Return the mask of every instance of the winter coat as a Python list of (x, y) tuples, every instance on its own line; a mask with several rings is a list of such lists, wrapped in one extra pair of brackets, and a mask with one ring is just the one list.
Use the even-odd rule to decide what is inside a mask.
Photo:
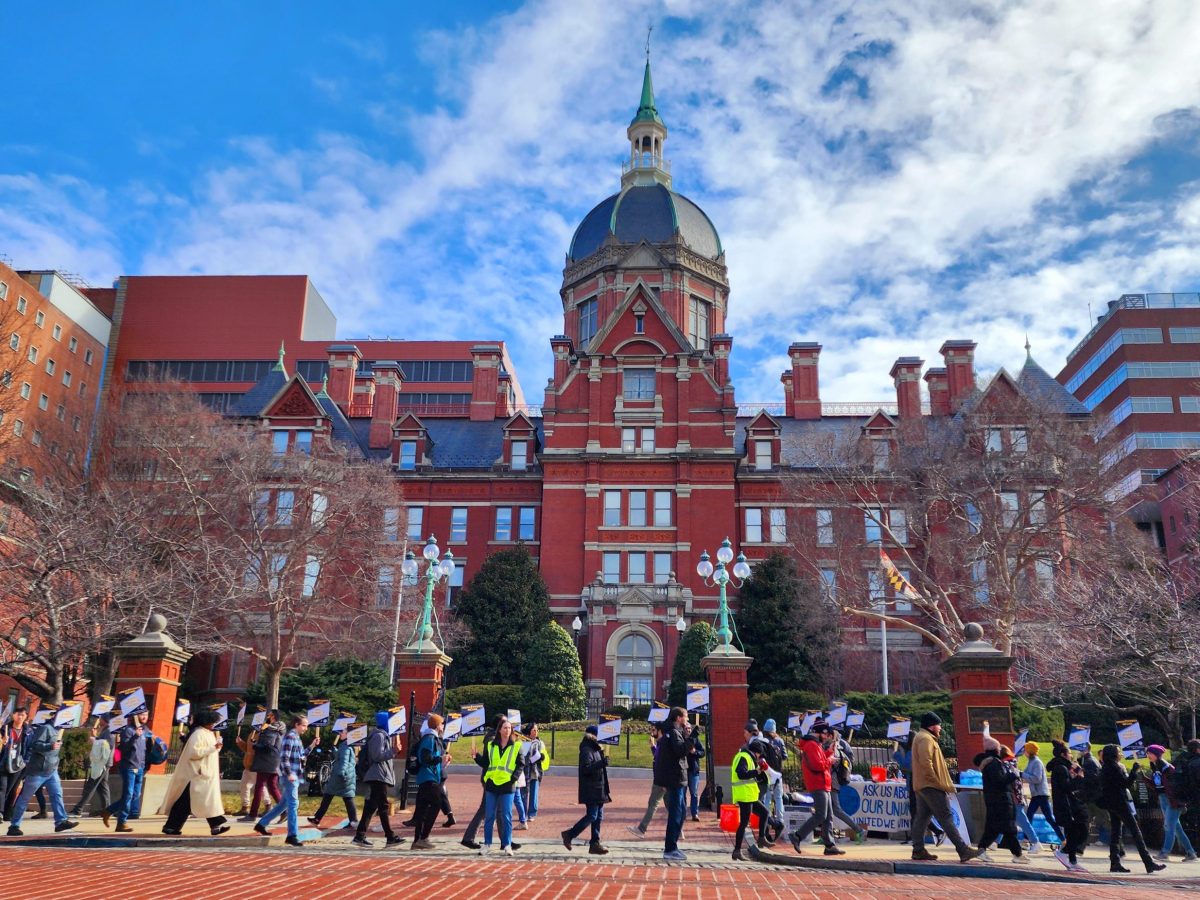
[(832, 791), (831, 771), (832, 767), (832, 751), (826, 750), (820, 741), (808, 735), (800, 737), (799, 747), (805, 791)]
[(1175, 810), (1187, 806), (1179, 796), (1177, 788), (1177, 773), (1175, 767), (1164, 759), (1161, 759), (1157, 762), (1150, 762), (1149, 771), (1145, 776), (1153, 792), (1159, 796), (1166, 796), (1170, 807)]
[(46, 775), (56, 771), (58, 767), (60, 747), (55, 747), (56, 743), (61, 744), (61, 733), (50, 724), (46, 723), (35, 727), (30, 751), (24, 772), (27, 777), (37, 775)]
[(525, 776), (528, 783), (542, 780), (543, 773), (541, 763), (546, 754), (546, 748), (544, 743), (539, 737), (528, 741), (522, 745)]
[(1128, 770), (1119, 762), (1103, 762), (1100, 769), (1100, 796), (1097, 802), (1101, 808), (1109, 811), (1127, 809), (1129, 801), (1128, 789), (1133, 783), (1136, 777), (1134, 773)]
[(1084, 794), (1084, 780), (1082, 775), (1075, 776), (1071, 774), (1072, 762), (1065, 757), (1054, 757), (1047, 766), (1052, 790), (1052, 805), (1054, 816), (1059, 825), (1064, 827), (1072, 823), (1086, 826), (1088, 819), (1087, 803)]
[(611, 801), (607, 771), (608, 761), (596, 737), (585, 733), (579, 748), (578, 777), (578, 803), (587, 806), (602, 805)]
[(436, 733), (428, 732), (421, 739), (416, 749), (416, 754), (418, 766), (415, 783), (419, 785), (429, 782), (440, 784), (442, 777), (442, 766), (444, 755), (444, 742)]
[(347, 742), (343, 740), (335, 746), (330, 775), (323, 787), (323, 793), (330, 796), (339, 797), (355, 797), (357, 790), (356, 761), (356, 749)]
[(985, 829), (1006, 833), (1013, 830), (1015, 826), (1015, 806), (1012, 787), (1019, 782), (1019, 775), (1004, 765), (995, 751), (988, 751), (980, 757), (976, 757), (976, 763), (982, 774), (983, 792), (986, 813), (985, 822)]
[(384, 729), (374, 728), (370, 733), (364, 749), (360, 751), (367, 755), (368, 764), (364, 777), (364, 782), (378, 782), (389, 787), (394, 786), (395, 780), (392, 762), (395, 755), (391, 739)]
[(279, 770), (281, 751), (285, 728), (283, 723), (277, 722), (269, 725), (265, 725), (254, 744), (254, 757), (251, 768), (255, 773), (270, 774), (277, 774)]
[(166, 794), (158, 811), (158, 815), (167, 815), (185, 790), (189, 792), (191, 814), (199, 818), (214, 818), (224, 815), (220, 784), (220, 771), (217, 738), (214, 732), (203, 726), (191, 732), (182, 750), (174, 771), (168, 784)]
[(1021, 775), (1022, 780), (1029, 785), (1031, 797), (1048, 796), (1050, 792), (1047, 777), (1046, 767), (1039, 758), (1035, 757), (1029, 759), (1025, 769)]
[(1178, 756), (1175, 760), (1175, 791), (1180, 802), (1189, 806), (1200, 804), (1200, 755), (1189, 751)]
[(113, 748), (105, 732), (93, 738), (89, 754), (89, 763), (88, 778), (99, 779), (107, 773), (112, 761), (113, 753)]
[(658, 742), (658, 751), (655, 757), (653, 771), (653, 785), (671, 789), (687, 787), (687, 758), (689, 743), (684, 737), (680, 728), (668, 726)]
[(700, 775), (700, 760), (704, 758), (706, 754), (705, 749), (701, 741), (698, 730), (694, 730), (688, 739), (689, 753), (687, 760), (687, 766), (689, 778)]
[(950, 776), (946, 760), (936, 737), (929, 731), (923, 728), (913, 737), (911, 747), (912, 755), (913, 789), (918, 792), (927, 788), (931, 788), (948, 793), (956, 793), (956, 788)]

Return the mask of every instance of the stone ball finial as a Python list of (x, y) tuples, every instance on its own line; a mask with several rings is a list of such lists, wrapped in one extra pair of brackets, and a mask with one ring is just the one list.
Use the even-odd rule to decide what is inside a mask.
[(167, 621), (165, 617), (159, 613), (155, 613), (150, 616), (144, 632), (149, 634), (162, 633), (166, 630)]
[(964, 629), (964, 636), (967, 641), (973, 642), (982, 640), (984, 635), (984, 631), (981, 625), (976, 622), (971, 622), (966, 625)]

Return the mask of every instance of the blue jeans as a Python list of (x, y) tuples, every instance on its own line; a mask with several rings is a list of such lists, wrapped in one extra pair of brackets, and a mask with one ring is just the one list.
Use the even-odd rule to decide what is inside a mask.
[(585, 805), (585, 814), (567, 833), (572, 840), (580, 834), (590, 825), (591, 831), (590, 840), (592, 844), (600, 843), (601, 826), (603, 819), (603, 804)]
[(258, 824), (265, 828), (277, 817), (286, 812), (287, 830), (289, 836), (298, 837), (298, 809), (300, 780), (298, 776), (295, 781), (281, 778), (280, 785), (282, 796), (278, 803), (263, 815)]
[(1165, 794), (1160, 794), (1158, 799), (1163, 814), (1164, 826), (1164, 840), (1161, 853), (1165, 855), (1172, 851), (1177, 840), (1187, 856), (1195, 856), (1195, 850), (1184, 830), (1180, 825), (1180, 819), (1183, 809), (1172, 809)]
[(700, 776), (698, 771), (697, 773), (688, 777), (688, 791), (690, 799), (690, 815), (694, 817), (698, 816), (699, 804), (699, 786)]
[(772, 812), (774, 816), (782, 822), (784, 820), (783, 797), (783, 780), (779, 779), (769, 786), (766, 796), (763, 800), (764, 805), (768, 807)]
[(518, 820), (522, 823), (526, 823), (527, 819), (527, 815), (524, 796), (524, 789), (519, 788), (514, 791), (513, 798), (513, 804), (516, 810), (518, 816)]
[(490, 847), (492, 844), (493, 828), (498, 818), (498, 827), (501, 847), (510, 847), (512, 840), (513, 793), (499, 794), (485, 791), (484, 845)]
[(130, 767), (121, 767), (120, 772), (122, 779), (122, 794), (113, 804), (108, 807), (108, 812), (117, 816), (118, 825), (122, 825), (137, 812), (136, 804), (140, 799), (142, 782), (144, 778), (144, 770)]
[(1061, 843), (1064, 838), (1063, 831), (1058, 825), (1053, 815), (1050, 802), (1050, 796), (1040, 795), (1032, 797), (1025, 812), (1032, 824), (1035, 813), (1039, 811), (1058, 837)]
[(538, 811), (538, 801), (540, 785), (540, 780), (535, 780), (528, 783), (526, 789), (525, 805), (527, 814), (529, 819), (536, 818)]
[(26, 775), (21, 793), (14, 804), (10, 823), (11, 827), (19, 827), (30, 798), (44, 785), (48, 790), (56, 826), (66, 821), (68, 817), (63, 800), (61, 786), (57, 770), (47, 774), (39, 775)]
[(1015, 821), (1019, 831), (1023, 833), (1033, 846), (1039, 844), (1039, 840), (1022, 804), (1015, 804)]
[(685, 816), (686, 796), (686, 787), (680, 787), (670, 787), (666, 789), (665, 804), (667, 811), (667, 822), (664, 849), (664, 853), (678, 850), (678, 841), (681, 835)]

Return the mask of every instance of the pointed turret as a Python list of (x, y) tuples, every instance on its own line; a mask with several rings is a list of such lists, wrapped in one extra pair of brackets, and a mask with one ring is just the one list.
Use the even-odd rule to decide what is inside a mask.
[(647, 57), (644, 74), (640, 103), (634, 118), (631, 122), (631, 126), (639, 122), (652, 122), (664, 127), (665, 125), (660, 117), (655, 104), (650, 61)]
[(667, 130), (655, 104), (648, 46), (640, 101), (636, 113), (627, 130), (627, 134), (631, 143), (630, 158), (622, 167), (622, 189), (637, 185), (661, 184), (669, 189), (671, 185), (670, 166), (663, 154), (663, 147), (667, 134)]

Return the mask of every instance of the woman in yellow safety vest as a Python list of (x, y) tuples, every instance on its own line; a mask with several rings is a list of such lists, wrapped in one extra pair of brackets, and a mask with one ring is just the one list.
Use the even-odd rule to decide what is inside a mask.
[(747, 741), (735, 755), (731, 767), (732, 799), (739, 809), (739, 820), (732, 857), (735, 861), (744, 859), (741, 852), (744, 836), (752, 813), (759, 817), (758, 836), (758, 846), (765, 845), (766, 829), (771, 815), (760, 799), (762, 791), (760, 782), (765, 781), (765, 775), (762, 771), (763, 753), (766, 748), (748, 727), (745, 733)]
[(485, 855), (491, 851), (494, 824), (498, 817), (501, 847), (505, 855), (512, 856), (512, 825), (513, 793), (516, 784), (519, 759), (519, 747), (513, 736), (512, 724), (506, 718), (500, 721), (494, 738), (484, 742), (482, 752), (475, 757), (476, 763), (484, 769), (483, 780), (485, 807), (484, 830), (484, 845), (480, 850), (480, 855)]

